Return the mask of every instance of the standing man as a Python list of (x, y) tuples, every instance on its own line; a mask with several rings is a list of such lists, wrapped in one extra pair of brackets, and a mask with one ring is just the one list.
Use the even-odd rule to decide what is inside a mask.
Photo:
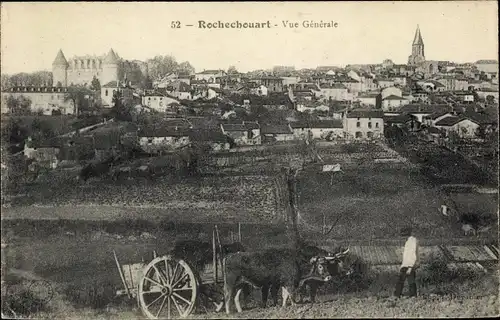
[(394, 294), (394, 296), (399, 297), (401, 296), (404, 284), (407, 277), (410, 291), (410, 296), (417, 296), (417, 288), (415, 280), (416, 278), (416, 270), (419, 266), (420, 262), (419, 257), (419, 246), (417, 238), (414, 235), (414, 230), (410, 227), (405, 234), (408, 238), (405, 244), (403, 255), (403, 259), (400, 271), (399, 277)]

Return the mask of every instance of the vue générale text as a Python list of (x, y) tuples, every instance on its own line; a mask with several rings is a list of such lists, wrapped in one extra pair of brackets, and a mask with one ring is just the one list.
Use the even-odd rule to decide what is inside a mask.
[(218, 21), (213, 21), (209, 22), (204, 20), (198, 20), (198, 28), (203, 29), (245, 29), (249, 28), (262, 29), (269, 29), (274, 27), (279, 28), (338, 28), (338, 23), (331, 20), (327, 21), (320, 20), (318, 21), (314, 20), (294, 21), (284, 20), (279, 23), (272, 23), (270, 20), (258, 22), (243, 22), (238, 20), (230, 22)]

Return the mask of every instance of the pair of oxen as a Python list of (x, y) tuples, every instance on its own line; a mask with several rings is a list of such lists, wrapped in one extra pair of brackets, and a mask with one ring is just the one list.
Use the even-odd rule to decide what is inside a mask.
[[(242, 311), (239, 294), (243, 292), (243, 301), (247, 300), (251, 288), (260, 288), (262, 296), (261, 306), (266, 308), (269, 292), (275, 305), (278, 305), (278, 294), (280, 287), (282, 290), (282, 307), (286, 306), (289, 299), (292, 305), (297, 304), (296, 299), (299, 294), (301, 300), (308, 286), (310, 290), (310, 301), (314, 302), (318, 288), (335, 277), (340, 276), (347, 276), (354, 272), (351, 266), (345, 263), (345, 259), (348, 255), (349, 249), (338, 248), (335, 252), (329, 252), (317, 247), (301, 242), (293, 248), (273, 248), (257, 251), (248, 251), (239, 243), (235, 243), (221, 247), (224, 254), (224, 293), (226, 312), (230, 313), (233, 309), (233, 302), (238, 312)], [(176, 244), (172, 253), (176, 257), (191, 261), (198, 270), (211, 259), (210, 248), (208, 244), (195, 243), (191, 241)]]

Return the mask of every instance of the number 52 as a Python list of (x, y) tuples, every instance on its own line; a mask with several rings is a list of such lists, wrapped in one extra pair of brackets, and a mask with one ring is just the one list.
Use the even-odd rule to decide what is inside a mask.
[(180, 22), (181, 21), (172, 21), (171, 24), (171, 28), (179, 28), (181, 27)]

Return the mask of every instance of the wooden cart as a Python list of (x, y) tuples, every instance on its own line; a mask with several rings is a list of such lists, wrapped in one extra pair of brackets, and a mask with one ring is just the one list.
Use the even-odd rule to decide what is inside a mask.
[[(221, 245), (217, 226), (214, 227), (212, 240), (213, 248), (213, 260), (211, 264), (207, 264), (201, 272), (194, 270), (183, 260), (177, 260), (168, 255), (158, 256), (153, 252), (154, 259), (150, 262), (125, 265), (120, 264), (114, 251), (114, 257), (125, 289), (117, 291), (117, 295), (126, 295), (130, 298), (135, 298), (139, 307), (144, 315), (149, 319), (182, 318), (188, 317), (194, 310), (197, 305), (201, 304), (205, 310), (213, 308), (218, 312), (224, 307), (223, 280), (223, 257), (221, 253)], [(239, 303), (239, 291), (236, 298)]]

